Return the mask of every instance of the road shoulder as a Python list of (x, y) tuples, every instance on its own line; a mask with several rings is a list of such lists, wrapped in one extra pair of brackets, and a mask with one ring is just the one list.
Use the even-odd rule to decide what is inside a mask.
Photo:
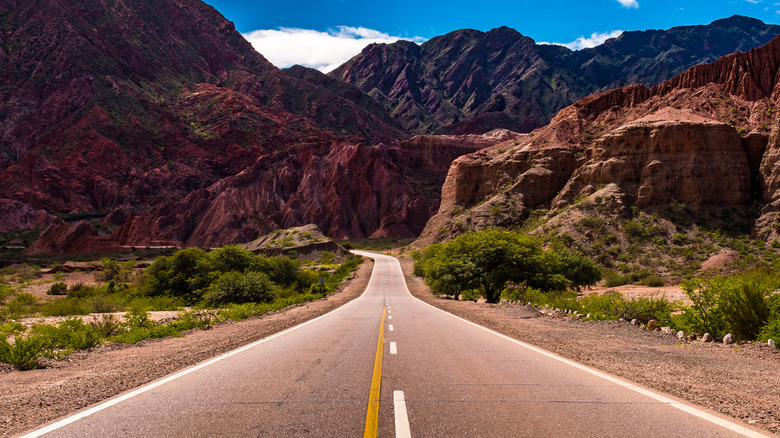
[(307, 321), (336, 309), (361, 295), (369, 282), (374, 263), (368, 259), (358, 269), (350, 281), (324, 299), (299, 305), (236, 323), (228, 322), (217, 325), (208, 330), (195, 329), (183, 337), (148, 340), (132, 346), (107, 345), (88, 351), (80, 351), (53, 363), (47, 368), (23, 372), (18, 371), (0, 374), (0, 436), (12, 436), (80, 410), (152, 381)]
[(744, 345), (739, 347), (677, 341), (675, 337), (655, 332), (648, 332), (627, 323), (578, 321), (572, 318), (543, 316), (514, 307), (445, 299), (433, 295), (421, 279), (412, 274), (412, 262), (409, 258), (399, 257), (406, 281), (412, 295), (431, 305), (508, 336), (535, 345), (562, 356), (715, 411), (772, 433), (780, 434), (780, 400), (777, 396), (777, 389), (780, 385), (780, 353), (758, 344)]

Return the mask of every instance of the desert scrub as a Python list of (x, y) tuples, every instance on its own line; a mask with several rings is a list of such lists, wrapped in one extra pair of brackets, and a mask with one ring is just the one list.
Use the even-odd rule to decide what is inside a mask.
[(0, 337), (0, 361), (13, 365), (23, 370), (34, 369), (38, 367), (37, 360), (47, 347), (48, 341), (44, 337), (38, 336), (16, 336), (13, 343), (10, 343), (6, 337)]
[(677, 324), (684, 327), (689, 331), (700, 333), (707, 332), (717, 337), (721, 337), (730, 332), (739, 340), (752, 341), (774, 332), (778, 324), (777, 319), (780, 312), (780, 298), (775, 291), (780, 287), (780, 276), (771, 271), (759, 270), (731, 276), (722, 276), (709, 279), (694, 279), (682, 283), (683, 289), (692, 302), (677, 319)]

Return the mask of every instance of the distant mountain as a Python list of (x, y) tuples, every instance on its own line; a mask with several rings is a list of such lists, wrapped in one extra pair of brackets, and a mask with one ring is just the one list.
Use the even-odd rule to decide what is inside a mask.
[(391, 44), (375, 44), (367, 47), (358, 55), (332, 72), (330, 76), (353, 84), (385, 106), (402, 127), (413, 133), (483, 133), (499, 127), (524, 132), (546, 125), (555, 114), (578, 99), (595, 92), (630, 84), (655, 85), (673, 77), (691, 66), (712, 61), (736, 51), (746, 51), (767, 43), (780, 33), (780, 26), (767, 24), (752, 18), (735, 16), (706, 25), (677, 27), (669, 29), (627, 32), (594, 48), (576, 51), (559, 46), (538, 44), (510, 28), (503, 27), (484, 32), (465, 29), (434, 38), (420, 45), (404, 41)]

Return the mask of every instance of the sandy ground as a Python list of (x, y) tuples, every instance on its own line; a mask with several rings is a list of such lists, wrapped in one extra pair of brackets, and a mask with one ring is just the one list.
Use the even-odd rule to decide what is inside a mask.
[[(616, 322), (584, 322), (565, 317), (548, 317), (528, 307), (481, 304), (443, 299), (433, 296), (421, 280), (411, 275), (412, 265), (410, 259), (401, 259), (409, 287), (414, 295), (431, 304), (500, 332), (588, 365), (741, 420), (753, 426), (776, 434), (780, 432), (780, 351), (758, 344), (731, 346), (678, 341), (675, 337), (644, 331), (628, 324)], [(207, 330), (194, 330), (185, 337), (142, 342), (136, 346), (108, 345), (86, 352), (77, 352), (40, 370), (22, 372), (5, 370), (0, 376), (0, 436), (15, 435), (171, 373), (300, 323), (331, 310), (359, 296), (370, 278), (371, 264), (363, 264), (352, 282), (326, 299), (237, 323), (226, 323)]]
[(763, 431), (780, 435), (780, 350), (772, 349), (764, 344), (725, 345), (695, 341), (679, 341), (675, 336), (645, 331), (636, 326), (615, 321), (583, 321), (564, 316), (550, 317), (524, 306), (504, 306), (446, 299), (433, 296), (422, 280), (412, 275), (412, 262), (408, 259), (400, 259), (412, 294), (426, 302), (456, 315), (504, 334), (609, 373), (691, 402), (697, 405), (740, 420), (750, 426)]
[(87, 351), (76, 352), (58, 361), (49, 363), (46, 368), (25, 372), (11, 371), (6, 367), (0, 371), (0, 436), (14, 436), (51, 421), (149, 382), (301, 323), (328, 312), (359, 296), (368, 284), (373, 263), (368, 261), (360, 267), (353, 280), (325, 299), (303, 304), (236, 323), (223, 323), (208, 330), (195, 329), (183, 337), (143, 341), (133, 346), (112, 344)]

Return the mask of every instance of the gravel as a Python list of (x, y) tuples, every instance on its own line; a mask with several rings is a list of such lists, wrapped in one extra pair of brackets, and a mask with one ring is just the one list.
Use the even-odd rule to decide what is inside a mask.
[(525, 306), (511, 306), (450, 300), (433, 295), (422, 280), (412, 275), (412, 260), (400, 258), (409, 288), (413, 295), (434, 306), (496, 331), (641, 385), (690, 402), (703, 408), (740, 420), (747, 425), (766, 433), (780, 434), (780, 351), (762, 343), (728, 345), (679, 340), (675, 334), (664, 335), (659, 332), (649, 332), (625, 322), (611, 321), (584, 321), (568, 316), (548, 316)]
[(60, 360), (47, 362), (44, 369), (21, 372), (8, 367), (0, 368), (0, 437), (17, 435), (157, 379), (291, 327), (328, 312), (358, 297), (368, 284), (373, 263), (369, 261), (360, 267), (352, 280), (336, 292), (323, 299), (235, 323), (231, 322), (222, 323), (207, 330), (197, 329), (191, 331), (183, 337), (148, 340), (135, 345), (111, 344), (86, 351), (78, 351)]

